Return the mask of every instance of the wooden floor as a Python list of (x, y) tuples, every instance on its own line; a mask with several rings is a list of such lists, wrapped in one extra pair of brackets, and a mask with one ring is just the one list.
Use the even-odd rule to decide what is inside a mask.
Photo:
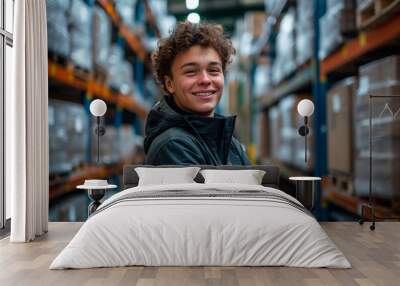
[(267, 285), (400, 285), (400, 222), (386, 222), (378, 223), (375, 232), (369, 230), (368, 225), (360, 226), (355, 222), (334, 222), (321, 224), (332, 239), (344, 253), (352, 264), (353, 268), (348, 270), (332, 269), (314, 269), (279, 267), (132, 267), (77, 270), (48, 270), (49, 264), (73, 236), (80, 227), (82, 223), (50, 223), (48, 234), (32, 243), (24, 244), (10, 244), (8, 238), (0, 240), (0, 285), (4, 286), (31, 285), (73, 286), (78, 285), (138, 285), (142, 286), (165, 285), (169, 286), (188, 285), (225, 285), (229, 286), (240, 285), (258, 286)]

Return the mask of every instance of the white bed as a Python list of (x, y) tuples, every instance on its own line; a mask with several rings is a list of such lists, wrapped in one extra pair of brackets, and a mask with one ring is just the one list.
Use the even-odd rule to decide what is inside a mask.
[[(108, 267), (135, 265), (158, 266), (276, 266), (350, 268), (350, 263), (323, 230), (313, 216), (301, 207), (300, 203), (290, 196), (276, 189), (262, 186), (231, 184), (206, 184), (190, 183), (182, 184), (147, 186), (139, 186), (122, 191), (105, 201), (94, 215), (89, 218), (69, 244), (56, 258), (49, 269)], [(199, 196), (191, 196), (196, 192)]]

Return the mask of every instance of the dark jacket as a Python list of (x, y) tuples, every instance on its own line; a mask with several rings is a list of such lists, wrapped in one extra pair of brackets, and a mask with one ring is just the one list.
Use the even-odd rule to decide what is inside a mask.
[(187, 113), (181, 110), (173, 101), (171, 97), (166, 97), (154, 105), (147, 118), (146, 127), (146, 136), (144, 142), (144, 148), (146, 155), (145, 164), (154, 165), (251, 165), (241, 144), (233, 136), (236, 116), (230, 116), (227, 117), (218, 115), (211, 117), (206, 117)]

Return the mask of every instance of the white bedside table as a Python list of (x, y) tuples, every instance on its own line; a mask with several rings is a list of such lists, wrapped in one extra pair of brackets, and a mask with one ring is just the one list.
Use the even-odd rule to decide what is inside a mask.
[(315, 192), (319, 183), (320, 183), (321, 179), (320, 177), (290, 177), (289, 180), (294, 181), (296, 184), (296, 199), (298, 199), (309, 211), (313, 210), (315, 201)]
[(85, 180), (85, 184), (77, 186), (77, 189), (83, 189), (87, 190), (88, 194), (89, 197), (92, 201), (88, 207), (88, 216), (89, 216), (101, 205), (100, 200), (104, 197), (106, 190), (111, 189), (113, 189), (117, 187), (117, 185), (108, 184), (106, 180)]

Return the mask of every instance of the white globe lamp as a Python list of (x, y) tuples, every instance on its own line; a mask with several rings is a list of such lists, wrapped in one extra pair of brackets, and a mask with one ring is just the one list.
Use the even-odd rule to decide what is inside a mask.
[(97, 136), (97, 163), (99, 163), (100, 159), (100, 136), (103, 136), (106, 132), (106, 131), (105, 127), (100, 124), (100, 117), (104, 116), (107, 110), (107, 106), (105, 102), (100, 99), (96, 99), (91, 102), (90, 107), (90, 111), (92, 115), (96, 117), (96, 121), (97, 123), (94, 131)]
[(313, 114), (314, 110), (314, 105), (312, 101), (308, 99), (303, 99), (298, 103), (297, 108), (298, 113), (303, 117), (304, 117), (304, 125), (301, 126), (298, 131), (299, 135), (304, 136), (305, 138), (305, 161), (307, 164), (307, 135), (309, 134), (308, 121), (308, 117), (309, 117)]

